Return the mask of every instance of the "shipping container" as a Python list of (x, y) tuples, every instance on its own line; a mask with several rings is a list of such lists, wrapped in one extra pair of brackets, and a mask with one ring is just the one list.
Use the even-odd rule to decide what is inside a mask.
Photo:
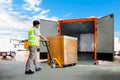
[(77, 42), (78, 46), (77, 44), (78, 48), (78, 59), (79, 61), (86, 60), (94, 60), (96, 64), (97, 62), (97, 56), (96, 58), (97, 54), (97, 46), (96, 48), (97, 42), (97, 30), (96, 32), (97, 28), (97, 23), (96, 25), (97, 21), (97, 18), (82, 18), (84, 19), (80, 19), (64, 20), (59, 20), (58, 23), (58, 36), (63, 35), (71, 36), (79, 38), (78, 39), (78, 44)]
[[(98, 60), (102, 60), (113, 61), (114, 53), (114, 15), (112, 14), (99, 18), (85, 18), (75, 19), (63, 20), (59, 20), (58, 23), (55, 21), (44, 20), (40, 20), (41, 22), (41, 33), (46, 36), (44, 37), (55, 36), (60, 36), (64, 35), (73, 37), (77, 37), (78, 41), (77, 43), (78, 53), (78, 60), (80, 61), (85, 60), (90, 61), (88, 60), (93, 60), (93, 63), (97, 64), (98, 62)], [(46, 53), (47, 51), (44, 46), (41, 45), (41, 53)]]
[(114, 20), (113, 22), (114, 17), (113, 14), (111, 14), (109, 15), (98, 19), (96, 18), (87, 18), (79, 19), (63, 20), (59, 20), (58, 23), (58, 35), (64, 35), (76, 37), (78, 38), (78, 60), (84, 60), (82, 59), (86, 60), (93, 59), (95, 64), (99, 63), (98, 62), (98, 60), (108, 60), (113, 61), (114, 45)]

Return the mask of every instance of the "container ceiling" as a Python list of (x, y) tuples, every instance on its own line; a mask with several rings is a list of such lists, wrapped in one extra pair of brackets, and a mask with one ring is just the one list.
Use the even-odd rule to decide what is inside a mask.
[(93, 33), (94, 33), (94, 22), (90, 21), (88, 22), (80, 22), (66, 23), (62, 23), (61, 26), (61, 34), (64, 35), (76, 34), (76, 35), (80, 34)]

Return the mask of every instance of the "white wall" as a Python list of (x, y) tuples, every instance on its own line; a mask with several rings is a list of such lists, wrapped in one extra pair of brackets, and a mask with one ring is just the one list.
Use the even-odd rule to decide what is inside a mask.
[(120, 51), (120, 42), (118, 37), (115, 37), (114, 40), (114, 51)]
[(94, 34), (80, 34), (80, 38), (79, 49), (81, 52), (94, 52)]

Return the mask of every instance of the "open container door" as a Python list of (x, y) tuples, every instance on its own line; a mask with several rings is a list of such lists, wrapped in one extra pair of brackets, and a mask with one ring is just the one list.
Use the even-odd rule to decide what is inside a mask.
[[(57, 27), (57, 22), (55, 21), (48, 20), (40, 19), (40, 31), (43, 36), (48, 37), (53, 36), (57, 36), (57, 30), (58, 32)], [(45, 46), (44, 47), (42, 43), (40, 43), (40, 59), (47, 59), (47, 50)]]
[(79, 38), (78, 39), (78, 63), (81, 64), (92, 64), (90, 63), (95, 64), (93, 63), (97, 64), (98, 60), (97, 62), (97, 52), (96, 54), (97, 46), (97, 34), (96, 29), (97, 31), (97, 24), (96, 26), (97, 19), (95, 18), (82, 18), (84, 19), (80, 19), (64, 20), (59, 20), (58, 23), (58, 35), (65, 35), (75, 37)]
[(113, 61), (114, 53), (114, 15), (112, 14), (109, 15), (98, 19), (98, 24), (97, 22), (98, 28), (97, 27), (98, 35), (98, 44), (97, 53), (97, 57), (100, 61), (101, 60)]

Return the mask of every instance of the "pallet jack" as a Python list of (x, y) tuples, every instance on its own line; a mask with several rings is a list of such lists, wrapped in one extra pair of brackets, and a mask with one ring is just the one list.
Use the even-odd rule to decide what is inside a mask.
[[(51, 68), (56, 68), (56, 63), (54, 62), (53, 57), (51, 56), (50, 51), (48, 47), (49, 46), (49, 41), (43, 41), (42, 43), (43, 43), (43, 46), (45, 46), (47, 48), (47, 51), (50, 59), (50, 66), (51, 66)], [(44, 42), (44, 43), (43, 42)], [(45, 44), (44, 44), (45, 43)]]
[(43, 47), (44, 45), (47, 49), (48, 54), (50, 59), (50, 64), (51, 68), (55, 68), (59, 67), (59, 68), (63, 67), (60, 62), (59, 62), (57, 58), (52, 57), (52, 55), (51, 55), (48, 45), (49, 47), (50, 43), (49, 41), (42, 41)]

